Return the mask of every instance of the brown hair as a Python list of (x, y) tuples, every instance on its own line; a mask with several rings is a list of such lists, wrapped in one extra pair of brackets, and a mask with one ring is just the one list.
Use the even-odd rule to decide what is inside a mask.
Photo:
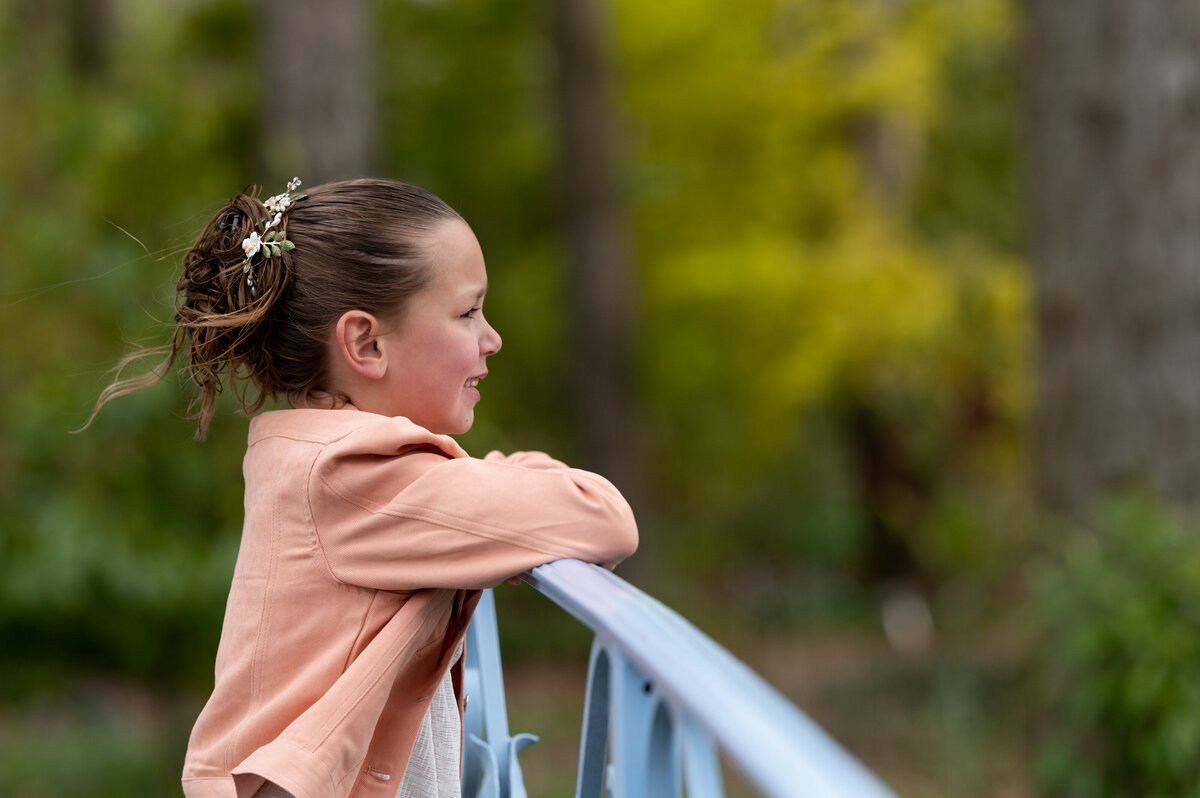
[[(252, 259), (254, 293), (248, 285), (242, 241), (255, 231), (261, 233), (271, 216), (255, 190), (234, 196), (214, 216), (185, 255), (176, 291), (174, 336), (167, 346), (136, 351), (122, 360), (115, 380), (101, 394), (85, 429), (109, 400), (160, 382), (183, 353), (187, 371), (196, 391), (191, 407), (197, 426), (196, 438), (203, 440), (226, 382), (247, 414), (257, 411), (268, 398), (284, 398), (293, 403), (330, 391), (327, 383), (326, 340), (338, 317), (353, 308), (392, 318), (410, 297), (430, 282), (423, 241), (441, 222), (462, 218), (442, 200), (423, 189), (395, 181), (368, 179), (333, 183), (313, 188), (284, 212), (279, 227), (294, 246), (273, 258), (260, 253)], [(125, 378), (120, 376), (129, 365), (154, 357), (162, 360), (146, 374)]]

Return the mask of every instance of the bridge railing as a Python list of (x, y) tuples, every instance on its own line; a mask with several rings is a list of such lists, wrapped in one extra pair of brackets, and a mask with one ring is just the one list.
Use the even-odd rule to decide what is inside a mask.
[[(894, 793), (776, 689), (671, 609), (604, 569), (575, 560), (562, 560), (532, 569), (523, 579), (594, 632), (584, 706), (575, 798), (677, 798), (717, 798), (724, 795), (721, 755), (764, 795), (774, 798), (800, 797), (895, 798)], [(494, 604), (489, 590), (480, 603), (468, 634), (463, 795), (467, 798), (526, 798), (517, 752), (538, 738), (528, 734), (509, 735)]]

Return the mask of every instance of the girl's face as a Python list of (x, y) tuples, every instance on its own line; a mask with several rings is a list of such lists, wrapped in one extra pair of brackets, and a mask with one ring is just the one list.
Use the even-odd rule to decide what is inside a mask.
[(482, 307), (487, 287), (487, 276), (481, 248), (468, 225), (458, 219), (444, 222), (433, 232), (429, 254), (433, 281), (428, 286), (410, 298), (395, 327), (380, 337), (390, 339), (386, 386), (390, 415), (401, 415), (437, 434), (461, 434), (472, 427), (475, 404), (481, 399), (478, 384), (487, 374), (486, 358), (501, 349), (501, 338), (484, 318)]

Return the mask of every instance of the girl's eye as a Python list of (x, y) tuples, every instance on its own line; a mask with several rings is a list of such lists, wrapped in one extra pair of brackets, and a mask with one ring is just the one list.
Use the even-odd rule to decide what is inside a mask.
[(473, 319), (476, 315), (482, 308), (476, 307), (469, 309), (466, 313), (462, 314), (461, 318), (469, 319)]

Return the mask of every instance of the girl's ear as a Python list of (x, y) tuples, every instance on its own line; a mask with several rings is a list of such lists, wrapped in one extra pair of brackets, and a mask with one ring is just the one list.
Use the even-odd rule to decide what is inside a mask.
[(378, 321), (372, 314), (359, 310), (346, 311), (339, 319), (335, 329), (334, 352), (354, 373), (373, 380), (381, 379), (386, 374), (387, 368), (386, 352), (379, 344), (379, 337), (382, 331)]

